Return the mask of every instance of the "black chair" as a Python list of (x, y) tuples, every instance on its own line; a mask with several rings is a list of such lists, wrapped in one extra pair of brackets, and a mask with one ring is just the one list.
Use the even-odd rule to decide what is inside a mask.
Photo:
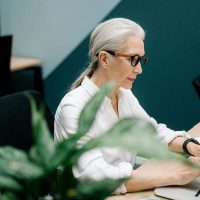
[(10, 35), (6, 36), (1, 36), (0, 39), (0, 96), (6, 95), (11, 93), (12, 91), (11, 75), (10, 70), (10, 61), (11, 57), (12, 41), (12, 36)]
[(193, 85), (200, 99), (200, 75), (196, 77), (192, 82)]
[[(18, 92), (20, 93), (17, 93), (1, 97), (0, 98), (0, 146), (10, 145), (20, 149), (27, 150), (29, 149), (33, 142), (32, 137), (31, 114), (30, 102), (23, 92)], [(54, 125), (53, 127), (54, 120), (51, 112), (47, 105), (44, 101), (42, 97), (39, 92), (33, 91), (29, 91), (32, 96), (38, 105), (41, 105), (41, 103), (44, 103), (45, 107), (45, 116), (50, 130), (53, 137), (53, 133)]]

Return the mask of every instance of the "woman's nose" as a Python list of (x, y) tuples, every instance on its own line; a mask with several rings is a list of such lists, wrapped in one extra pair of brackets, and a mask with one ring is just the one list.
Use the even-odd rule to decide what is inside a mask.
[(141, 74), (142, 72), (142, 67), (140, 61), (133, 69), (134, 72), (138, 74)]

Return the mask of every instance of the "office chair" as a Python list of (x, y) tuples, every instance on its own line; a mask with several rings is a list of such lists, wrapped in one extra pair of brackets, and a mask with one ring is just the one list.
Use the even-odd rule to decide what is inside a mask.
[(193, 79), (192, 83), (200, 99), (200, 75), (198, 76), (197, 77)]
[[(10, 145), (17, 148), (24, 150), (29, 150), (33, 142), (32, 136), (31, 115), (31, 109), (29, 100), (24, 94), (24, 92), (21, 92), (17, 93), (1, 97), (0, 98), (0, 146)], [(42, 97), (39, 92), (33, 91), (29, 91), (35, 101), (36, 101), (37, 105), (41, 105), (42, 102), (45, 106), (45, 115), (49, 129), (53, 137), (53, 133), (54, 125), (53, 127), (54, 120), (50, 110)]]
[(0, 96), (6, 95), (11, 93), (12, 91), (11, 77), (10, 68), (11, 48), (12, 50), (12, 36), (10, 35), (6, 36), (1, 36), (0, 39)]

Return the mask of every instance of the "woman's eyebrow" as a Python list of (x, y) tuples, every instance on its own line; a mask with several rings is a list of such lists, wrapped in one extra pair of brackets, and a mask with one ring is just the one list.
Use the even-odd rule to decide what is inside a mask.
[(140, 57), (145, 56), (145, 52), (143, 52), (142, 56), (141, 54), (134, 51), (135, 50), (131, 50), (128, 52), (127, 50), (127, 54), (129, 54), (131, 56), (139, 55)]
[(130, 57), (136, 56), (137, 55), (141, 57), (145, 56), (145, 54), (141, 55), (137, 53), (133, 54), (130, 54)]

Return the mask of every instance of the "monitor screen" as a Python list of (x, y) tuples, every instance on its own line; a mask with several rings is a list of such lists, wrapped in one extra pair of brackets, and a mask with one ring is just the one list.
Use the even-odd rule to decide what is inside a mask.
[(193, 79), (192, 83), (200, 99), (200, 75), (198, 76), (197, 77)]

